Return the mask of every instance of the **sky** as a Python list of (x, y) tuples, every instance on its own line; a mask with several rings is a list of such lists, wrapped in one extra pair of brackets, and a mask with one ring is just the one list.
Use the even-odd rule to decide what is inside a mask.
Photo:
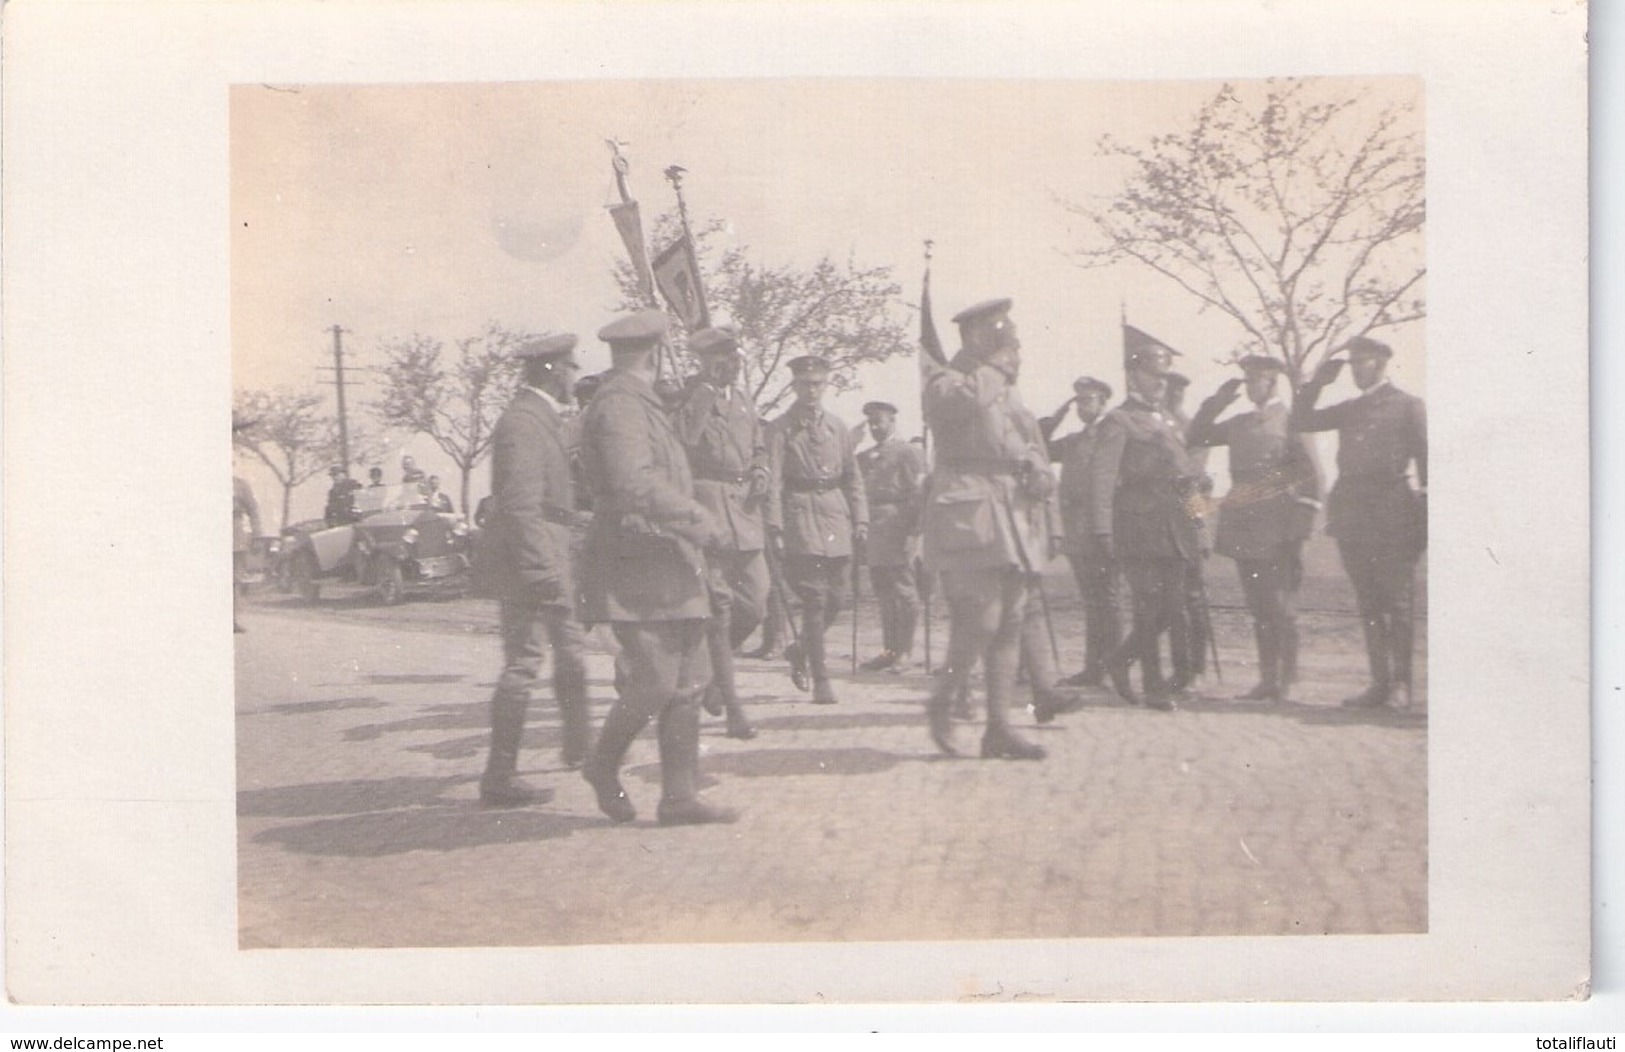
[[(1073, 377), (1096, 374), (1122, 391), (1120, 316), (1184, 352), (1177, 366), (1193, 378), (1191, 407), (1232, 372), (1219, 363), (1243, 342), (1237, 323), (1216, 312), (1200, 313), (1187, 294), (1138, 268), (1081, 269), (1067, 254), (1087, 241), (1086, 223), (1061, 202), (1090, 202), (1113, 194), (1127, 174), (1123, 161), (1099, 154), (1102, 134), (1137, 142), (1181, 127), (1218, 88), (1218, 81), (638, 80), (433, 85), (236, 86), (231, 101), (233, 387), (331, 391), (332, 325), (343, 326), (350, 366), (377, 364), (381, 342), (417, 332), (451, 341), (495, 321), (513, 329), (576, 332), (587, 371), (609, 367), (607, 349), (594, 338), (620, 296), (611, 269), (624, 252), (605, 207), (618, 200), (606, 138), (620, 139), (646, 225), (676, 202), (661, 171), (674, 162), (688, 169), (683, 189), (696, 226), (714, 219), (761, 264), (812, 264), (825, 255), (892, 267), (909, 303), (918, 301), (924, 238), (935, 240), (932, 286), (937, 325), (953, 350), (952, 313), (993, 296), (1010, 296), (1023, 343), (1022, 397), (1042, 415), (1066, 400)], [(830, 409), (855, 424), (863, 401), (881, 397), (899, 404), (903, 434), (919, 431), (916, 363), (902, 359), (865, 368), (857, 390), (831, 398)], [(1423, 325), (1390, 330), (1396, 383), (1421, 393)], [(457, 490), (456, 471), (427, 437), (401, 435), (384, 463), (392, 479), (404, 452)], [(1388, 99), (1418, 98), (1416, 80), (1342, 80), (1332, 86)], [(320, 477), (295, 493), (293, 519), (318, 516), (327, 484)], [(238, 458), (266, 504), (280, 494), (270, 474)], [(489, 464), (475, 470), (473, 498), (488, 492)], [(352, 411), (373, 396), (364, 384), (348, 391)]]

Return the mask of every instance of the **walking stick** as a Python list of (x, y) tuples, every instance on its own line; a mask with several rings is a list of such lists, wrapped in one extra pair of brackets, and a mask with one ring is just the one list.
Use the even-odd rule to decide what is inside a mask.
[(1205, 641), (1209, 649), (1217, 682), (1223, 683), (1222, 667), (1220, 662), (1210, 605), (1205, 582), (1205, 577), (1201, 572), (1200, 563), (1197, 567), (1200, 597), (1205, 631)]
[(1044, 586), (1042, 573), (1035, 575), (1036, 589), (1045, 623), (1054, 661), (1058, 668), (1060, 661), (1057, 640), (1051, 615), (1050, 606)]
[(861, 578), (863, 558), (861, 543), (854, 538), (852, 576), (852, 624), (851, 665), (853, 675), (859, 671), (858, 644), (858, 615), (861, 590)]
[(793, 646), (799, 651), (801, 650), (799, 632), (794, 613), (785, 599), (782, 570), (771, 542), (769, 542), (764, 549), (769, 571), (769, 583), (770, 595), (777, 596), (779, 608), (783, 610)]
[(923, 598), (924, 620), (924, 670), (927, 675), (932, 674), (932, 579), (930, 571), (924, 566), (923, 560), (917, 557), (914, 561), (914, 568), (917, 582)]

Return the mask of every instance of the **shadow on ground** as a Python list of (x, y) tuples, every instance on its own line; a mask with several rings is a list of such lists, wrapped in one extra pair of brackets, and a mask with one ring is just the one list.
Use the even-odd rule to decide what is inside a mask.
[(273, 828), (253, 836), (254, 842), (275, 845), (300, 854), (354, 857), (378, 857), (422, 850), (448, 852), (490, 845), (549, 840), (565, 837), (579, 829), (604, 825), (602, 819), (548, 813), (537, 808), (501, 810), (483, 808), (471, 799), (465, 803), (456, 802), (341, 817)]

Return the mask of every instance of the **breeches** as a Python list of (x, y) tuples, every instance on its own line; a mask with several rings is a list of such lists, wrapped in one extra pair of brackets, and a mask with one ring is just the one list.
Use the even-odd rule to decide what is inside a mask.
[[(1013, 688), (1024, 632), (1029, 630), (1027, 616), (1031, 582), (1016, 566), (962, 571), (944, 570), (941, 575), (951, 614), (948, 662), (948, 678), (957, 691), (964, 684), (979, 659), (985, 664), (990, 707), (1001, 707), (1009, 701), (1005, 695)], [(1042, 635), (1041, 624), (1035, 628)]]
[(644, 719), (656, 716), (672, 702), (692, 702), (709, 685), (711, 672), (708, 652), (705, 643), (705, 622), (700, 620), (678, 621), (614, 622), (612, 628), (621, 652), (617, 659), (617, 682), (620, 705), (633, 714)]
[(503, 667), (496, 690), (497, 698), (528, 699), (532, 686), (540, 674), (547, 646), (551, 646), (554, 654), (554, 679), (585, 678), (584, 631), (566, 608), (504, 599), (499, 605), (501, 633), (503, 645)]
[(765, 615), (769, 590), (769, 579), (766, 561), (762, 552), (721, 551), (709, 553), (711, 605), (715, 616), (728, 619), (730, 647), (738, 647), (756, 630)]
[(850, 562), (848, 557), (828, 557), (787, 554), (783, 561), (786, 583), (804, 614), (817, 613), (823, 626), (827, 628), (844, 606)]
[(1277, 548), (1267, 560), (1237, 559), (1236, 566), (1248, 608), (1255, 624), (1280, 626), (1294, 623), (1296, 591), (1290, 546), (1282, 545)]

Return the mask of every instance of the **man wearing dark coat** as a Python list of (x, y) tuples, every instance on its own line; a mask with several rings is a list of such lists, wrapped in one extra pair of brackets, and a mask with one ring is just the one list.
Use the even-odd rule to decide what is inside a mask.
[(582, 417), (580, 454), (583, 472), (593, 489), (593, 520), (587, 538), (583, 575), (584, 615), (590, 623), (610, 623), (620, 649), (616, 673), (618, 699), (608, 714), (582, 774), (594, 790), (600, 809), (616, 824), (634, 820), (637, 811), (618, 778), (628, 747), (652, 719), (658, 725), (662, 794), (656, 817), (663, 826), (733, 821), (735, 814), (698, 798), (699, 700), (711, 680), (705, 625), (711, 615), (710, 574), (704, 550), (720, 542), (723, 534), (713, 514), (696, 499), (688, 458), (655, 385), (655, 353), (668, 328), (665, 313), (655, 309), (628, 315), (600, 330), (599, 338), (610, 345), (613, 365)]
[[(1371, 681), (1366, 691), (1345, 700), (1345, 706), (1366, 708), (1409, 703), (1412, 670), (1414, 577), (1416, 564), (1426, 546), (1427, 441), (1424, 401), (1399, 390), (1384, 375), (1393, 350), (1382, 342), (1360, 336), (1345, 345), (1354, 382), (1361, 392), (1357, 397), (1325, 408), (1315, 407), (1324, 388), (1336, 380), (1344, 361), (1328, 358), (1295, 396), (1290, 425), (1301, 432), (1338, 430), (1338, 476), (1327, 500), (1328, 533), (1337, 539), (1340, 555), (1354, 589), (1363, 624)], [(1416, 489), (1407, 476), (1414, 464)]]
[[(1297, 675), (1299, 646), (1294, 604), (1302, 576), (1301, 547), (1310, 534), (1321, 499), (1321, 476), (1312, 441), (1289, 427), (1290, 411), (1275, 393), (1285, 364), (1277, 358), (1251, 354), (1239, 361), (1245, 377), (1228, 379), (1199, 408), (1187, 431), (1187, 444), (1196, 448), (1228, 447), (1231, 487), (1220, 505), (1215, 550), (1235, 561), (1254, 628), (1260, 673), (1259, 683), (1241, 697), (1246, 700), (1280, 701), (1286, 699)], [(1253, 409), (1218, 420), (1244, 387)]]
[(727, 714), (727, 736), (747, 740), (757, 736), (736, 694), (733, 651), (753, 633), (765, 613), (769, 588), (763, 517), (771, 475), (765, 433), (750, 397), (736, 387), (742, 363), (736, 331), (726, 326), (703, 329), (690, 336), (689, 349), (700, 360), (701, 370), (686, 388), (672, 419), (690, 461), (696, 498), (712, 513), (723, 533), (720, 544), (709, 552), (713, 614), (707, 634), (714, 683), (701, 703), (713, 715)]
[(869, 530), (867, 500), (847, 426), (821, 406), (830, 368), (824, 359), (804, 355), (789, 362), (796, 403), (769, 427), (769, 443), (772, 478), (765, 516), (771, 542), (782, 548), (784, 581), (800, 602), (802, 623), (798, 643), (787, 649), (792, 678), (803, 690), (810, 674), (814, 704), (834, 704), (837, 700), (830, 683), (825, 652), (825, 633), (841, 610), (846, 596), (846, 581), (855, 552), (860, 556)]
[(492, 434), (492, 496), (472, 568), (475, 594), (499, 599), (504, 664), (491, 704), (492, 731), (490, 753), (480, 785), (480, 799), (489, 806), (508, 807), (547, 801), (553, 791), (531, 787), (514, 776), (532, 688), (550, 644), (554, 659), (553, 683), (563, 728), (562, 758), (567, 766), (579, 766), (585, 759), (591, 732), (582, 629), (574, 617), (575, 591), (570, 549), (570, 529), (574, 514), (573, 488), (560, 408), (569, 403), (575, 366), (575, 335), (559, 334), (525, 342), (515, 352), (522, 362), (521, 384)]
[(1167, 712), (1177, 708), (1174, 696), (1187, 684), (1163, 680), (1159, 653), (1161, 636), (1168, 633), (1173, 654), (1189, 654), (1189, 625), (1185, 604), (1190, 563), (1200, 558), (1198, 538), (1198, 477), (1188, 457), (1181, 427), (1166, 407), (1166, 377), (1171, 365), (1171, 349), (1149, 338), (1136, 340), (1125, 347), (1128, 394), (1124, 402), (1101, 420), (1092, 470), (1092, 523), (1099, 552), (1119, 562), (1132, 594), (1133, 626), (1109, 662), (1107, 671), (1117, 692), (1127, 701), (1138, 703), (1129, 678), (1130, 664), (1139, 661), (1145, 704)]

